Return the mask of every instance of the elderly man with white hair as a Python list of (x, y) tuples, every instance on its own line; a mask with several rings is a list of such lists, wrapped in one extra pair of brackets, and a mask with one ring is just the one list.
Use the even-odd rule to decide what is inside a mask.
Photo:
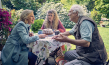
[[(82, 7), (79, 5), (73, 5), (69, 11), (68, 15), (70, 20), (75, 23), (76, 23), (74, 27), (69, 31), (62, 33), (53, 37), (53, 39), (63, 42), (66, 42), (76, 45), (76, 49), (74, 50), (67, 51), (64, 56), (64, 59), (69, 61), (63, 65), (104, 65), (104, 63), (105, 63), (107, 59), (107, 55), (105, 47), (102, 39), (99, 33), (96, 23), (91, 19), (85, 16), (84, 17), (84, 12)], [(74, 35), (75, 39), (76, 40), (68, 38), (69, 35)]]

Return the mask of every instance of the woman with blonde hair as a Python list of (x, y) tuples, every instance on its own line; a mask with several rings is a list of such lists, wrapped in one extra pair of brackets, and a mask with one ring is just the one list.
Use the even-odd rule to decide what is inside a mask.
[[(29, 43), (37, 41), (39, 38), (45, 38), (46, 35), (44, 34), (40, 34), (42, 35), (35, 36), (31, 33), (29, 33), (29, 31), (31, 24), (33, 24), (35, 19), (34, 16), (33, 11), (31, 10), (24, 10), (21, 15), (20, 17), (20, 21), (16, 24), (7, 40), (1, 54), (2, 62), (3, 65), (28, 65), (28, 58), (29, 58), (29, 63), (30, 61), (31, 63), (29, 65), (35, 65), (35, 62), (37, 58), (37, 56), (36, 56), (31, 53), (29, 53), (29, 48), (28, 50), (27, 44), (29, 44)], [(33, 62), (31, 62), (31, 60), (30, 59), (33, 59), (31, 58), (35, 58)]]
[[(45, 29), (49, 28), (53, 30), (53, 31), (58, 30), (61, 32), (61, 33), (66, 31), (64, 27), (59, 19), (57, 12), (54, 10), (49, 10), (47, 13), (45, 20), (41, 28), (41, 29)], [(58, 56), (62, 56), (62, 54), (61, 47), (58, 48), (51, 53), (50, 52), (50, 56), (54, 57), (53, 56), (55, 55)], [(47, 58), (46, 63), (47, 65), (48, 60)]]
[(41, 28), (41, 29), (45, 29), (49, 28), (53, 30), (59, 30), (61, 32), (65, 32), (66, 31), (64, 27), (59, 19), (57, 12), (54, 10), (49, 10), (47, 13), (45, 20)]

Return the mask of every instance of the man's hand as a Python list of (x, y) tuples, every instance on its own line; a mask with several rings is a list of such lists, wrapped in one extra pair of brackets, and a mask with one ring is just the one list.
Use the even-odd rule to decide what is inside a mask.
[(89, 47), (90, 46), (90, 42), (87, 41), (82, 39), (78, 40), (75, 40), (71, 39), (64, 35), (60, 34), (53, 37), (53, 39), (54, 39), (61, 42), (66, 42), (76, 45), (85, 47)]
[(61, 42), (67, 42), (68, 38), (68, 37), (61, 34), (57, 35), (52, 38), (54, 39)]

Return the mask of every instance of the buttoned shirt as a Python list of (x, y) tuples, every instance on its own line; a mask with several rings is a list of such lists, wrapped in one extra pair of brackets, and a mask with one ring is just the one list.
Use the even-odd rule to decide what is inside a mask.
[[(86, 20), (85, 20), (81, 23), (80, 28), (81, 39), (83, 39), (90, 42), (92, 41), (92, 34), (94, 30), (94, 26), (90, 21)], [(71, 35), (74, 35), (74, 26), (69, 32)]]

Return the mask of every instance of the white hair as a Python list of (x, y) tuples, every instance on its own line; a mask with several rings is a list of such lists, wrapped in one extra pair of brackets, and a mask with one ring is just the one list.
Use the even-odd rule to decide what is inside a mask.
[(71, 8), (71, 11), (72, 9), (74, 13), (77, 12), (78, 12), (78, 16), (83, 16), (84, 15), (84, 11), (82, 6), (75, 4), (77, 5), (73, 5)]

